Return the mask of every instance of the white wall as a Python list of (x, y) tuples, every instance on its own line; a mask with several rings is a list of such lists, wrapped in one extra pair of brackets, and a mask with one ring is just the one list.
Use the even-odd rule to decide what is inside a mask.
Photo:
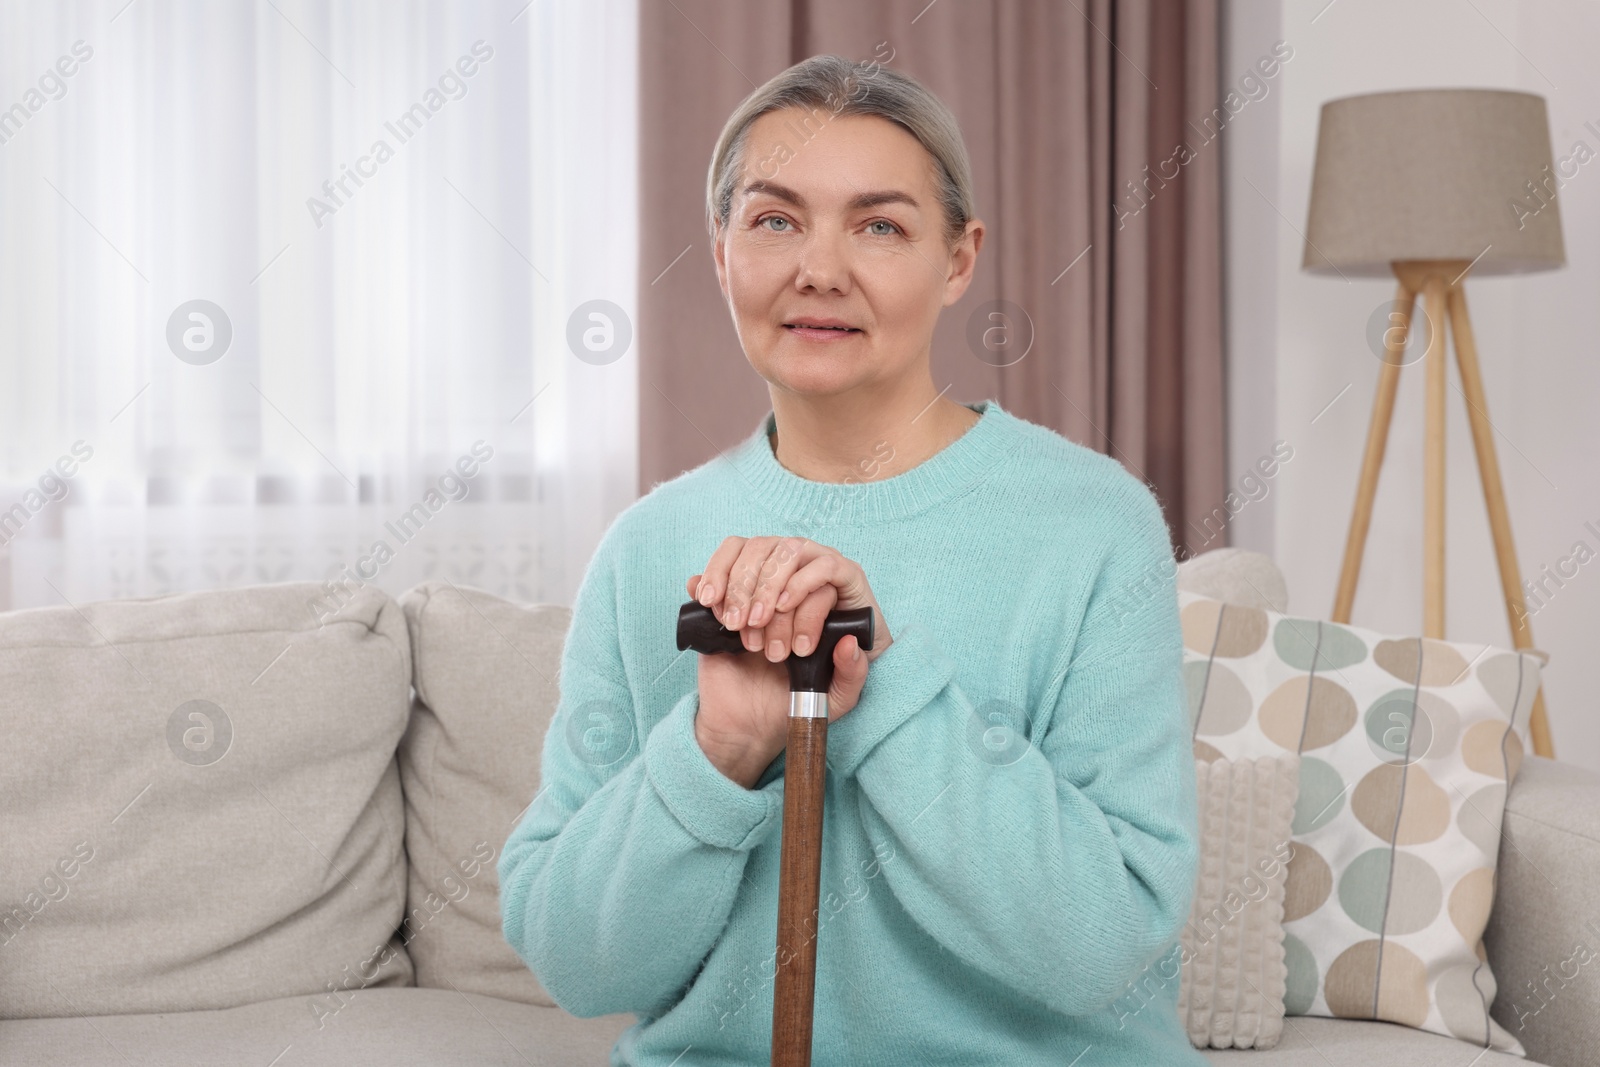
[[(1299, 271), (1320, 104), (1338, 96), (1392, 89), (1465, 86), (1516, 89), (1542, 94), (1548, 101), (1553, 146), (1559, 159), (1580, 139), (1600, 153), (1600, 139), (1583, 124), (1600, 125), (1600, 68), (1592, 47), (1600, 38), (1600, 5), (1582, 0), (1408, 0), (1404, 5), (1378, 0), (1232, 0), (1226, 63), (1241, 67), (1262, 50), (1260, 41), (1282, 37), (1295, 48), (1268, 97), (1240, 114), (1228, 152), (1231, 462), (1238, 471), (1260, 453), (1264, 438), (1261, 394), (1271, 388), (1275, 434), (1296, 449), (1269, 498), (1236, 519), (1233, 543), (1272, 552), (1286, 574), (1293, 613), (1326, 617), (1331, 611), (1379, 365), (1363, 338), (1368, 315), (1393, 295), (1391, 280), (1312, 277)], [(1580, 169), (1558, 194), (1568, 262), (1562, 270), (1517, 278), (1474, 278), (1467, 288), (1522, 574), (1528, 577), (1572, 554), (1578, 540), (1599, 552), (1600, 490), (1600, 168), (1600, 159)], [(1356, 626), (1420, 633), (1422, 610), (1422, 368), (1411, 365), (1402, 377), (1353, 617)], [(1536, 646), (1551, 653), (1544, 690), (1558, 758), (1600, 768), (1600, 557), (1560, 587), (1532, 619)], [(1462, 394), (1449, 389), (1448, 450), (1447, 637), (1511, 644)]]
[[(1260, 78), (1264, 93), (1231, 118), (1223, 138), (1226, 402), (1228, 406), (1228, 466), (1231, 486), (1263, 456), (1270, 455), (1277, 437), (1276, 415), (1277, 289), (1276, 236), (1284, 222), (1267, 198), (1276, 199), (1280, 135), (1279, 88), (1295, 60), (1291, 58), (1272, 78)], [(1224, 4), (1224, 52), (1221, 69), (1224, 92), (1233, 87), (1265, 57), (1272, 57), (1275, 44), (1286, 39), (1282, 33), (1281, 0), (1232, 0)], [(1229, 524), (1230, 544), (1275, 555), (1276, 479), (1272, 480), (1265, 495), (1242, 508)]]

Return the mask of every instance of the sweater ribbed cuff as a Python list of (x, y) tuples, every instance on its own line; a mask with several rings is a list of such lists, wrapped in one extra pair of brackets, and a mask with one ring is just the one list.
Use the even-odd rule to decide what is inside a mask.
[(895, 635), (889, 647), (871, 665), (858, 705), (829, 726), (827, 764), (836, 775), (852, 777), (873, 749), (918, 711), (927, 706), (954, 677), (956, 664), (942, 652), (930, 631), (912, 622)]
[(681, 698), (669, 714), (651, 731), (643, 751), (647, 776), (663, 803), (691, 835), (711, 846), (744, 851), (753, 848), (767, 836), (781, 809), (781, 798), (772, 790), (746, 790), (712, 765), (696, 739), (694, 723), (698, 710), (698, 693), (692, 690)]

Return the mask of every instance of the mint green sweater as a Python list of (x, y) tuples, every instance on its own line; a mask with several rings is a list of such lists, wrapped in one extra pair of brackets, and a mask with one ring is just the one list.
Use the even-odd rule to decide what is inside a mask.
[(779, 465), (769, 445), (770, 413), (744, 443), (638, 499), (608, 529), (581, 582), (561, 664), (559, 705), (542, 750), (541, 789), (498, 860), (504, 935), (558, 1004), (576, 1016), (637, 1013), (611, 1053), (612, 1066), (764, 1065), (770, 1052), (784, 761), (781, 755), (750, 790), (721, 775), (695, 743), (696, 654), (675, 649), (675, 621), (687, 584), (727, 535), (804, 535), (862, 564), (894, 639), (871, 667), (858, 706), (830, 725), (812, 1061), (819, 1067), (915, 1065), (1203, 1065), (1176, 1016), (1178, 933), (1189, 914), (1198, 866), (1197, 804), (1172, 556), (1162, 514), (1151, 492), (1117, 462), (987, 402), (969, 405), (982, 416), (954, 443), (906, 472), (887, 462), (875, 478), (856, 485), (807, 481)]

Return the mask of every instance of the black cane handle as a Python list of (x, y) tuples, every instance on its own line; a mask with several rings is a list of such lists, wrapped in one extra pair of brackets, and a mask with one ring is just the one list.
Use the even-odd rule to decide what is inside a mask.
[[(874, 648), (874, 608), (854, 608), (830, 611), (823, 625), (819, 645), (812, 653), (802, 656), (791, 653), (786, 661), (792, 692), (828, 692), (833, 676), (833, 651), (838, 641), (848, 634), (854, 634), (863, 652)], [(690, 600), (680, 608), (677, 629), (677, 646), (681, 651), (690, 649), (705, 654), (745, 651), (738, 631), (725, 628), (710, 608)]]

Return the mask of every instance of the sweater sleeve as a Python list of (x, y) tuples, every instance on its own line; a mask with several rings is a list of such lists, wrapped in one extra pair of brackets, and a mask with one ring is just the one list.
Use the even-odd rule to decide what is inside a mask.
[[(1175, 939), (1190, 910), (1198, 867), (1197, 800), (1171, 550), (1157, 504), (1145, 493), (1147, 504), (1131, 525), (1121, 525), (1090, 594), (1071, 663), (1059, 652), (1047, 730), (1016, 754), (985, 748), (984, 696), (965, 693), (955, 679), (955, 666), (925, 627), (910, 623), (873, 664), (858, 707), (830, 727), (829, 762), (836, 775), (856, 776), (862, 821), (874, 839), (891, 838), (898, 862), (884, 867), (889, 886), (908, 913), (947, 950), (1010, 988), (1067, 1015), (1084, 1015), (1106, 1007)], [(1024, 709), (1029, 723), (1044, 722), (1046, 708)]]
[(541, 750), (541, 791), (509, 838), (498, 863), (503, 935), (561, 1008), (582, 1018), (623, 1011), (654, 1017), (681, 998), (726, 925), (752, 849), (769, 835), (781, 813), (781, 796), (773, 786), (747, 791), (718, 771), (695, 742), (696, 690), (682, 695), (642, 741), (622, 725), (637, 723), (642, 700), (629, 691), (619, 645), (617, 588), (608, 537), (591, 563), (579, 590), (561, 662), (559, 703)]

